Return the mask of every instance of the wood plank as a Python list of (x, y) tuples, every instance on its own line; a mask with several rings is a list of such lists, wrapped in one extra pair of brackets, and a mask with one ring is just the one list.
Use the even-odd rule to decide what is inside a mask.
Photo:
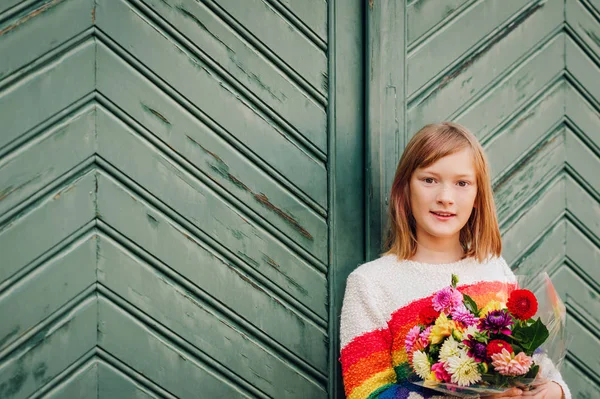
[(567, 178), (566, 183), (567, 190), (566, 193), (566, 206), (570, 213), (574, 216), (593, 234), (597, 237), (600, 237), (600, 214), (600, 203), (592, 197), (585, 191), (583, 187), (571, 178)]
[(36, 137), (14, 151), (2, 157), (0, 161), (0, 216), (5, 213), (33, 195), (94, 154), (95, 111), (92, 105), (82, 109), (53, 125)]
[(0, 270), (0, 282), (4, 282), (7, 278), (66, 238), (77, 229), (89, 222), (95, 217), (94, 196), (96, 186), (94, 172), (89, 172), (75, 180), (67, 183), (27, 209), (26, 213), (18, 215), (13, 219), (5, 222), (0, 228), (0, 253), (3, 254)]
[[(572, 300), (576, 303), (571, 306), (575, 306), (581, 309), (585, 309), (585, 316), (590, 325), (595, 326), (596, 330), (600, 327), (600, 309), (599, 292), (585, 281), (567, 265), (563, 265), (558, 270), (553, 277), (553, 283), (559, 295), (565, 302), (568, 308)], [(567, 322), (567, 326), (568, 334), (578, 338), (573, 341), (579, 340), (579, 333), (571, 328), (577, 328), (571, 323)], [(573, 317), (567, 317), (568, 320)]]
[[(314, 211), (303, 201), (301, 193), (285, 180), (275, 179), (184, 108), (168, 97), (163, 95), (158, 88), (134, 70), (119, 60), (103, 46), (99, 46), (98, 58), (114, 79), (99, 79), (101, 93), (110, 98), (118, 98), (119, 106), (125, 113), (150, 130), (151, 134), (143, 133), (164, 142), (168, 146), (167, 151), (173, 150), (195, 166), (209, 179), (225, 189), (264, 219), (322, 261), (327, 262), (327, 225), (325, 219)], [(99, 135), (107, 134), (120, 140), (122, 136), (130, 137), (134, 132), (122, 123), (114, 123), (114, 117), (101, 115), (98, 125)], [(118, 152), (123, 150), (136, 152), (133, 148), (142, 148), (153, 145), (136, 134), (137, 139), (130, 138), (132, 149), (116, 148), (112, 145), (112, 138), (100, 142), (109, 145), (100, 150), (105, 157), (118, 156)], [(168, 125), (153, 113), (160, 109), (160, 115), (168, 115)], [(128, 90), (122, 90), (121, 81), (128, 81)], [(109, 112), (100, 106), (99, 112), (103, 114)]]
[(265, 0), (246, 0), (242, 5), (236, 0), (219, 0), (216, 4), (229, 14), (255, 37), (272, 51), (274, 55), (293, 68), (317, 90), (327, 96), (327, 54), (306, 38)]
[(97, 307), (95, 297), (90, 297), (53, 324), (41, 331), (5, 358), (0, 359), (0, 397), (16, 399), (28, 397), (87, 352), (96, 347), (97, 325)]
[[(597, 356), (597, 352), (592, 349), (600, 347), (600, 340), (597, 334), (598, 330), (598, 323), (593, 327), (588, 324), (587, 327), (574, 317), (567, 315), (567, 328), (569, 334), (576, 338), (571, 341), (569, 348), (569, 355), (577, 358), (580, 363), (585, 364), (598, 378), (598, 367), (600, 364), (600, 357)], [(571, 295), (576, 293), (572, 292), (583, 290), (583, 287), (576, 286), (572, 286), (569, 291), (569, 297), (567, 301), (567, 307)], [(586, 309), (593, 309), (597, 312), (599, 308), (597, 304), (600, 303), (596, 297), (596, 305)], [(599, 313), (595, 313), (597, 316)]]
[[(205, 123), (218, 125), (227, 132), (227, 140), (237, 146), (245, 147), (253, 152), (323, 207), (326, 203), (327, 174), (324, 163), (309, 152), (232, 87), (204, 65), (199, 59), (175, 43), (150, 21), (140, 15), (128, 5), (120, 1), (111, 3), (110, 8), (99, 3), (96, 14), (97, 24), (114, 40), (176, 90), (201, 111), (202, 118)], [(97, 70), (99, 79), (113, 79), (100, 58)], [(168, 122), (170, 117), (160, 109), (156, 111)], [(119, 105), (119, 94), (111, 97), (111, 101)], [(98, 86), (103, 87), (107, 82), (101, 82)], [(121, 84), (121, 91), (128, 90)], [(152, 46), (148, 47), (147, 42), (152, 42)]]
[(565, 193), (565, 185), (564, 178), (559, 178), (554, 181), (550, 187), (545, 188), (540, 192), (538, 192), (522, 206), (518, 213), (518, 217), (501, 227), (503, 238), (503, 255), (508, 264), (512, 264), (518, 256), (526, 250), (529, 245), (537, 239), (542, 231), (564, 213)]
[(572, 362), (566, 361), (563, 368), (562, 373), (563, 377), (568, 384), (573, 398), (595, 398), (600, 397), (600, 385), (589, 377), (581, 372)]
[[(312, 398), (325, 395), (325, 389), (296, 370), (290, 361), (282, 358), (266, 343), (222, 313), (222, 309), (215, 308), (160, 271), (124, 250), (120, 245), (108, 238), (102, 238), (99, 244), (100, 256), (98, 267), (99, 282), (158, 322), (205, 354), (214, 359), (243, 379), (253, 384), (262, 391), (273, 397), (283, 395), (305, 395)], [(313, 356), (320, 352), (320, 357), (325, 358), (324, 346), (310, 348), (315, 343), (323, 340), (322, 334), (315, 330), (308, 328), (290, 312), (264, 293), (252, 287), (229, 268), (214, 261), (209, 264), (196, 264), (194, 282), (201, 282), (204, 289), (213, 295), (218, 302), (226, 305), (259, 328), (263, 326), (266, 334), (301, 356)]]
[[(576, 80), (580, 84), (584, 91), (588, 93), (596, 100), (596, 105), (600, 100), (600, 79), (595, 78), (600, 72), (599, 60), (595, 62), (569, 37), (566, 42), (566, 67), (568, 71)], [(567, 101), (567, 107), (569, 104)], [(598, 53), (600, 54), (600, 49)]]
[[(36, 60), (58, 44), (65, 42), (93, 25), (92, 18), (93, 0), (51, 0), (37, 3), (23, 10), (0, 25), (0, 54), (11, 54), (0, 58), (0, 81), (24, 66)], [(4, 11), (5, 7), (11, 3), (17, 4), (11, 1), (7, 5), (5, 0), (0, 7), (0, 12)], [(23, 51), (26, 47), (27, 51)]]
[[(524, 62), (529, 53), (563, 21), (563, 0), (548, 0), (543, 7), (528, 18), (526, 23), (520, 24), (507, 36), (496, 42), (484, 52), (463, 61), (446, 75), (432, 91), (412, 99), (408, 109), (408, 132), (413, 134), (422, 126), (433, 121), (442, 120), (450, 118), (462, 108), (466, 102), (471, 101), (485, 91), (487, 86), (502, 75), (510, 71), (512, 66)], [(462, 41), (463, 35), (459, 32), (453, 37), (454, 41)]]
[[(99, 187), (98, 209), (100, 218), (172, 269), (204, 290), (223, 301), (227, 298), (236, 301), (230, 304), (232, 309), (247, 309), (253, 316), (247, 315), (252, 321), (256, 317), (261, 320), (266, 316), (260, 308), (253, 308), (254, 302), (244, 303), (244, 297), (234, 298), (226, 293), (228, 286), (243, 286), (248, 292), (260, 291), (254, 295), (267, 296), (271, 307), (279, 300), (282, 312), (285, 306), (291, 313), (290, 303), (303, 312), (308, 308), (320, 317), (326, 318), (326, 283), (322, 278), (292, 257), (281, 263), (281, 272), (259, 257), (259, 265), (243, 265), (237, 267), (209, 248), (207, 244), (196, 237), (195, 233), (184, 229), (130, 191), (124, 189), (112, 180), (101, 176), (98, 183)], [(321, 369), (326, 363), (323, 354), (327, 343), (315, 339), (306, 349), (312, 354), (308, 357), (319, 363)], [(320, 330), (310, 320), (302, 318), (300, 314), (288, 315), (306, 329), (306, 337), (313, 336)], [(299, 338), (296, 344), (303, 349), (305, 343)], [(258, 240), (250, 244), (260, 249)], [(280, 328), (281, 324), (275, 324), (272, 328)], [(222, 273), (222, 277), (217, 277), (217, 272)], [(246, 292), (239, 290), (231, 293)], [(247, 249), (248, 254), (253, 255), (251, 251)], [(248, 288), (249, 283), (254, 289)], [(292, 340), (289, 344), (294, 345)]]
[(593, 15), (577, 0), (566, 0), (566, 11), (565, 9), (566, 22), (585, 44), (593, 55), (597, 62), (600, 61), (600, 24), (597, 18)]
[(491, 34), (501, 26), (506, 29), (516, 28), (519, 24), (515, 24), (509, 28), (505, 26), (511, 18), (528, 18), (528, 12), (534, 14), (539, 9), (536, 2), (523, 6), (523, 2), (509, 2), (498, 0), (492, 0), (478, 3), (466, 13), (462, 14), (450, 24), (445, 26), (434, 36), (428, 41), (414, 50), (408, 57), (407, 70), (407, 93), (410, 97), (417, 91), (421, 89), (451, 64), (468, 62), (468, 58), (460, 61), (461, 56), (477, 45), (482, 43), (487, 36)]
[(284, 0), (274, 0), (282, 4), (295, 14), (300, 19), (315, 33), (326, 43), (328, 40), (328, 34), (327, 29), (328, 23), (327, 6), (328, 8), (327, 0), (306, 0), (302, 1)]
[[(256, 96), (255, 100), (275, 111), (282, 118), (323, 152), (327, 153), (327, 127), (325, 107), (299, 86), (277, 66), (264, 57), (254, 46), (210, 10), (205, 3), (192, 0), (144, 0), (158, 15), (173, 26), (195, 45), (194, 54), (210, 63), (218, 64), (215, 68), (219, 73), (223, 73), (236, 80), (238, 85), (242, 85)], [(294, 2), (300, 8), (310, 6), (309, 2)], [(319, 13), (319, 8), (313, 8), (315, 15)]]
[(576, 264), (577, 264), (581, 272), (585, 273), (591, 281), (595, 281), (600, 283), (600, 269), (596, 266), (600, 264), (600, 248), (599, 248), (575, 226), (571, 223), (569, 223), (566, 230), (567, 256)]
[(134, 380), (114, 368), (105, 362), (101, 361), (97, 363), (98, 371), (98, 378), (97, 399), (112, 399), (121, 397), (124, 398), (149, 399), (154, 398), (158, 399), (162, 397), (152, 392)]
[(563, 120), (564, 104), (564, 88), (567, 84), (562, 82), (553, 86), (540, 98), (528, 107), (522, 110), (509, 124), (483, 144), (490, 166), (490, 170), (493, 186), (497, 183), (516, 163), (546, 135)]
[(552, 272), (550, 267), (562, 261), (566, 253), (566, 241), (565, 237), (566, 222), (564, 218), (544, 232), (542, 236), (537, 239), (530, 248), (513, 261), (510, 265), (516, 275), (533, 277), (542, 271)]
[[(100, 113), (98, 119), (98, 127), (105, 130), (98, 138), (100, 151), (104, 158), (140, 185), (153, 196), (173, 210), (205, 235), (215, 245), (245, 262), (251, 267), (284, 289), (322, 317), (326, 318), (326, 278), (322, 267), (306, 260), (277, 237), (267, 231), (234, 206), (217, 195), (187, 172), (182, 170), (175, 164), (151, 146), (140, 146), (131, 135), (120, 134), (124, 129), (109, 129), (114, 123), (108, 124)], [(115, 195), (112, 182), (104, 190), (110, 190), (112, 194), (105, 193), (99, 188), (98, 209), (101, 217), (110, 223), (118, 223), (110, 218), (122, 219), (125, 209), (114, 208), (119, 203), (110, 196)], [(154, 225), (144, 215), (138, 228), (146, 228)], [(117, 198), (123, 198), (128, 206), (135, 206), (127, 195), (120, 194)], [(136, 157), (130, 157), (133, 148)], [(133, 228), (123, 226), (127, 230)]]
[(429, 30), (435, 27), (440, 28), (443, 26), (436, 26), (442, 24), (444, 20), (450, 17), (455, 17), (452, 15), (476, 2), (476, 0), (448, 0), (441, 4), (435, 2), (424, 0), (416, 0), (407, 5), (406, 9), (407, 17), (407, 44), (409, 47), (418, 39), (427, 32), (434, 35), (434, 32)]
[(549, 182), (564, 167), (565, 155), (564, 145), (565, 139), (563, 131), (555, 132), (551, 137), (546, 137), (532, 149), (528, 150), (520, 161), (494, 185), (496, 206), (499, 222), (501, 226), (516, 214), (521, 214), (526, 211), (520, 208), (532, 196), (540, 195), (539, 190)]
[[(0, 351), (58, 310), (96, 281), (96, 241), (93, 235), (89, 235), (74, 243), (27, 275), (21, 280), (4, 290), (0, 295), (0, 308), (3, 315), (11, 315), (0, 326)], [(23, 306), (26, 302), (27, 306)]]
[(148, 326), (142, 323), (114, 304), (101, 297), (99, 303), (98, 346), (146, 377), (173, 394), (178, 397), (194, 397), (200, 392), (207, 397), (252, 397), (248, 392), (239, 388), (235, 382), (226, 379), (213, 369), (169, 342), (168, 338), (159, 334)]
[[(2, 135), (0, 135), (0, 149), (38, 124), (59, 112), (77, 100), (94, 90), (94, 84), (95, 44), (91, 39), (74, 48), (68, 51), (21, 80), (8, 87), (4, 88), (0, 92), (0, 126), (2, 126)], [(69, 85), (64, 84), (68, 81)]]
[(83, 367), (77, 370), (58, 386), (54, 388), (49, 392), (45, 393), (43, 397), (45, 399), (62, 399), (85, 398), (92, 398), (97, 397), (97, 393), (99, 388), (98, 373), (98, 363), (93, 360)]
[(600, 148), (600, 129), (597, 128), (600, 126), (600, 111), (597, 109), (586, 99), (582, 95), (578, 90), (571, 85), (567, 85), (565, 92), (565, 107), (566, 115), (571, 122), (574, 123), (576, 127), (596, 148)]
[(566, 141), (566, 161), (585, 181), (588, 184), (600, 195), (600, 174), (597, 172), (600, 171), (600, 161), (599, 154), (594, 151), (582, 142), (571, 130), (567, 128)]
[(564, 69), (564, 45), (565, 35), (557, 35), (529, 57), (525, 63), (517, 67), (507, 76), (492, 87), (487, 89), (487, 93), (483, 96), (472, 106), (453, 119), (462, 124), (469, 127), (480, 139), (487, 137), (495, 131), (499, 125), (512, 118), (514, 114), (527, 104), (533, 96), (561, 75)]

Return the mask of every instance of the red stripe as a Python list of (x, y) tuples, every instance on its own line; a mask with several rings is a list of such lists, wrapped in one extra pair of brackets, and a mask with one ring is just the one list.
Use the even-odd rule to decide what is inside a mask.
[(391, 348), (391, 337), (388, 330), (377, 330), (369, 332), (355, 338), (342, 349), (340, 358), (342, 365), (343, 372), (362, 359), (369, 356), (374, 352), (387, 351), (389, 352)]

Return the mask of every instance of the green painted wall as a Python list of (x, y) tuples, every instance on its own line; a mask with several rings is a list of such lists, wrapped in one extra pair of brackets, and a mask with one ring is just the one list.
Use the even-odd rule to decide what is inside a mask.
[(518, 273), (548, 271), (567, 302), (569, 327), (575, 338), (563, 371), (577, 398), (600, 397), (598, 366), (600, 319), (600, 179), (600, 3), (596, 0), (501, 1), (497, 0), (445, 0), (443, 8), (433, 0), (302, 0), (4, 0), (0, 6), (0, 368), (0, 398), (225, 397), (343, 397), (338, 361), (338, 318), (346, 275), (358, 264), (379, 254), (388, 191), (396, 163), (409, 136), (427, 122), (451, 119), (465, 124), (478, 135), (490, 157), (506, 258)]
[(339, 309), (343, 278), (335, 278), (364, 259), (362, 170), (363, 144), (362, 11), (358, 1), (218, 0), (94, 0), (10, 1), (0, 4), (0, 348), (0, 398), (252, 397), (323, 398), (335, 388), (336, 344), (337, 327), (329, 317)]
[(368, 7), (367, 78), (368, 127), (367, 192), (368, 259), (380, 254), (381, 237), (385, 222), (386, 199), (398, 159), (407, 140), (425, 123), (451, 119), (465, 125), (477, 135), (486, 150), (491, 164), (494, 190), (504, 246), (503, 255), (517, 274), (532, 274), (547, 270), (567, 304), (569, 332), (574, 336), (562, 373), (577, 398), (600, 398), (600, 254), (600, 63), (600, 2), (593, 0), (497, 1), (454, 0), (450, 1), (414, 0), (401, 5), (391, 0), (372, 1)]

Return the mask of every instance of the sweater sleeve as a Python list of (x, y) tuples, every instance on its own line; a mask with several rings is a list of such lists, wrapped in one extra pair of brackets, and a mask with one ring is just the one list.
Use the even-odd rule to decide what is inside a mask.
[(373, 295), (368, 286), (368, 282), (356, 273), (351, 273), (348, 278), (342, 307), (340, 325), (340, 340), (341, 348), (340, 359), (342, 367), (342, 374), (346, 396), (350, 399), (375, 398), (382, 392), (393, 387), (396, 377), (392, 364), (391, 349), (391, 335), (385, 319), (376, 305)]
[(376, 303), (375, 296), (366, 279), (353, 272), (348, 278), (342, 308), (340, 326), (341, 353), (340, 357), (344, 387), (347, 398), (352, 399), (411, 399), (434, 398), (429, 391), (405, 381), (397, 381), (396, 371), (393, 366), (391, 351), (392, 343), (392, 337), (387, 323)]
[(560, 385), (563, 391), (563, 399), (571, 399), (572, 397), (569, 389), (567, 385), (564, 381), (560, 372), (551, 360), (545, 355), (538, 355), (534, 354), (533, 357), (535, 363), (540, 365), (541, 373), (542, 377), (546, 377), (551, 381), (555, 382)]

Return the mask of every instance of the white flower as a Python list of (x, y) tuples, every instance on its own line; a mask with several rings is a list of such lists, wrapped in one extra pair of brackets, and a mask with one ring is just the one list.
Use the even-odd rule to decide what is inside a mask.
[(466, 340), (469, 335), (474, 336), (476, 332), (480, 332), (478, 326), (476, 325), (470, 325), (472, 326), (468, 326), (463, 332), (463, 336)]
[(463, 353), (457, 356), (450, 357), (446, 363), (446, 369), (451, 375), (451, 382), (459, 385), (460, 386), (468, 386), (481, 380), (481, 375), (476, 362), (465, 354)]
[(425, 380), (431, 371), (431, 366), (426, 354), (423, 351), (419, 350), (413, 353), (412, 362), (413, 367), (417, 375)]
[(442, 345), (440, 349), (439, 356), (439, 361), (446, 362), (450, 357), (457, 356), (461, 353), (461, 346), (459, 342), (455, 340), (452, 336), (449, 336)]

